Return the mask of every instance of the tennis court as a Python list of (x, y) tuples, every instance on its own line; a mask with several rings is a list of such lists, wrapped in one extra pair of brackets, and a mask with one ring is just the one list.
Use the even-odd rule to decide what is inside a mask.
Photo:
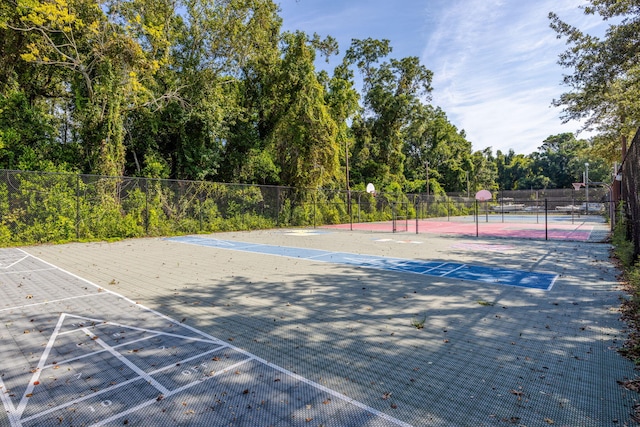
[(401, 234), (319, 229), (260, 231), (4, 249), (0, 250), (0, 314), (4, 327), (1, 332), (0, 395), (5, 411), (0, 417), (2, 426), (81, 425), (387, 426), (622, 425), (630, 422), (637, 394), (621, 387), (616, 381), (634, 377), (634, 365), (617, 354), (625, 336), (616, 309), (619, 303), (615, 269), (608, 258), (609, 245), (580, 242), (481, 238), (442, 234)]

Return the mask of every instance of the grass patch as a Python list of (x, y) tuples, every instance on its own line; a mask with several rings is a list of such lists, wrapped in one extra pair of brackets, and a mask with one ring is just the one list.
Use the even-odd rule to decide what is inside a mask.
[(416, 317), (412, 318), (411, 323), (411, 325), (417, 329), (423, 329), (426, 321), (426, 313), (423, 317), (419, 318)]
[(482, 306), (494, 306), (495, 304), (494, 302), (490, 302), (482, 300), (478, 300), (477, 303)]
[(640, 365), (640, 262), (634, 258), (634, 253), (633, 243), (626, 239), (626, 225), (625, 221), (620, 221), (617, 225), (612, 237), (612, 242), (614, 247), (613, 256), (622, 272), (620, 279), (623, 289), (628, 297), (622, 299), (621, 308), (621, 318), (629, 327), (629, 335), (622, 349), (619, 350), (620, 354), (633, 361), (636, 365)]

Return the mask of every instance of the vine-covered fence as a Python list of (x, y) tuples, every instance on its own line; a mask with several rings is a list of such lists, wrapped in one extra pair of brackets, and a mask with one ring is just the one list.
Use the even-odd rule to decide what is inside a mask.
[[(371, 194), (366, 192), (319, 189), (298, 189), (286, 187), (124, 177), (110, 177), (90, 175), (0, 170), (0, 246), (69, 241), (107, 239), (287, 227), (300, 227), (432, 217), (448, 217), (473, 214), (476, 200), (463, 194), (440, 196), (420, 194)], [(492, 206), (492, 213), (503, 213), (515, 202), (525, 205), (524, 213), (538, 213), (547, 198), (547, 208), (556, 212), (556, 207), (584, 202), (583, 193), (572, 190), (530, 191), (513, 193), (498, 192)], [(607, 203), (607, 193), (593, 189), (590, 200)]]

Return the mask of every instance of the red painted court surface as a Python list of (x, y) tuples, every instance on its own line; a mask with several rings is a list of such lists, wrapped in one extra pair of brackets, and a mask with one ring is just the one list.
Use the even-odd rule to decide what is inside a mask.
[(569, 216), (553, 216), (545, 222), (545, 218), (508, 216), (503, 217), (494, 215), (487, 218), (481, 215), (477, 224), (472, 217), (458, 217), (450, 219), (438, 219), (418, 220), (412, 219), (395, 221), (395, 231), (393, 221), (364, 223), (342, 224), (322, 226), (324, 228), (381, 232), (385, 231), (407, 233), (489, 237), (534, 239), (539, 240), (603, 241), (608, 234), (609, 226), (602, 217), (577, 218), (573, 219)]

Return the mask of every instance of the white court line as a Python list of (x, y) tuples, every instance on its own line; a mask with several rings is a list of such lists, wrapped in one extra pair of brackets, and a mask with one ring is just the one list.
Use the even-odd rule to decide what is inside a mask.
[[(98, 427), (104, 425), (136, 411), (143, 408), (151, 405), (157, 403), (157, 399), (152, 399), (130, 409), (120, 412), (112, 416), (97, 423), (91, 425), (91, 427)], [(210, 379), (216, 377), (221, 374), (225, 373), (237, 367), (242, 365), (252, 359), (246, 359), (231, 366), (229, 366), (223, 370), (215, 373), (211, 376), (205, 377), (198, 381), (196, 381), (180, 388), (176, 389), (167, 395), (163, 396), (166, 398), (172, 395), (185, 390)]]
[(465, 267), (467, 266), (464, 264), (463, 264), (459, 266), (459, 267), (452, 270), (448, 271), (441, 275), (440, 276), (440, 277), (444, 277), (448, 275)]
[[(95, 397), (137, 381), (139, 381), (143, 378), (136, 377), (110, 387), (82, 397), (78, 398), (57, 406), (37, 413), (28, 417), (23, 418), (22, 421), (25, 422), (32, 420), (56, 411), (76, 404)], [(17, 424), (16, 426), (21, 426), (21, 424)]]
[(2, 380), (2, 376), (0, 374), (0, 400), (3, 404), (7, 411), (7, 417), (8, 415), (10, 425), (14, 427), (21, 426), (20, 422), (19, 417), (16, 412), (16, 409), (13, 404), (8, 394), (9, 392), (4, 384)]
[(185, 359), (179, 361), (170, 365), (157, 369), (148, 373), (151, 375), (154, 375), (176, 367), (177, 366), (191, 361), (202, 357), (209, 354), (219, 351), (226, 348), (231, 348), (228, 346), (225, 345), (218, 347)]
[(3, 269), (7, 269), (17, 264), (22, 261), (28, 257), (28, 255), (6, 266), (1, 266), (0, 268)]
[[(231, 348), (243, 354), (252, 359), (306, 384), (329, 394), (336, 398), (351, 404), (399, 426), (406, 427), (412, 427), (410, 424), (395, 418), (358, 401), (350, 398), (340, 393), (276, 365), (235, 346), (227, 344), (229, 348)], [(156, 315), (188, 330), (216, 342), (221, 343), (222, 341), (212, 336), (189, 325), (181, 323), (174, 319), (155, 310), (138, 303), (124, 296), (110, 290), (105, 291), (134, 305), (142, 308)], [(56, 266), (30, 254), (29, 255), (37, 260), (88, 284), (97, 288), (104, 289), (88, 280)], [(115, 416), (108, 420), (116, 419), (129, 412)], [(18, 250), (28, 254), (23, 248)], [(149, 405), (155, 403), (154, 399)], [(95, 426), (104, 425), (101, 423)]]
[[(43, 369), (51, 368), (52, 367), (58, 365), (58, 366), (69, 363), (89, 357), (95, 355), (106, 352), (106, 348), (101, 350), (96, 351), (80, 356), (74, 357), (69, 359), (58, 361), (54, 364), (46, 365)], [(115, 349), (117, 348), (135, 343), (141, 341), (147, 340), (155, 337), (159, 335), (153, 335), (155, 336), (146, 337), (124, 343), (111, 347)], [(67, 334), (73, 332), (77, 332), (81, 330), (79, 329), (77, 330), (60, 333), (58, 336)]]
[[(138, 331), (146, 332), (159, 335), (163, 335), (178, 338), (201, 342), (216, 344), (226, 344), (224, 341), (217, 339), (212, 340), (182, 335), (161, 331), (142, 328), (127, 325), (115, 322), (106, 322), (103, 320), (91, 318), (65, 313), (69, 317), (73, 317), (79, 319), (81, 319), (95, 323), (94, 327), (105, 325), (116, 326), (122, 328), (126, 328)], [(172, 320), (172, 323), (185, 327), (187, 326)], [(147, 308), (136, 303), (136, 305), (148, 310)], [(202, 336), (202, 333), (198, 334)]]
[[(143, 378), (138, 376), (139, 377), (132, 378), (123, 382), (101, 390), (89, 395), (78, 398), (57, 406), (22, 419), (22, 421), (29, 421), (70, 406), (109, 392), (134, 382), (141, 380)], [(185, 363), (195, 358), (200, 357), (212, 352), (216, 351), (229, 346), (221, 346), (221, 347), (199, 354), (191, 358), (186, 359), (176, 363)], [(155, 373), (175, 367), (175, 363), (166, 367), (150, 372), (149, 375), (154, 375)], [(107, 351), (105, 350), (100, 352)]]
[(303, 257), (302, 259), (307, 259), (311, 260), (312, 259), (317, 259), (323, 257), (329, 257), (340, 253), (338, 252), (323, 251), (325, 252), (323, 253), (307, 257)]
[(23, 305), (19, 306), (15, 306), (10, 308), (0, 309), (0, 312), (5, 311), (20, 309), (24, 308), (29, 307), (48, 304), (65, 301), (75, 299), (89, 297), (93, 297), (99, 295), (101, 295), (101, 293), (98, 293), (94, 294), (90, 294), (59, 299), (37, 303)]
[(165, 394), (169, 393), (169, 390), (132, 362), (120, 353), (116, 351), (104, 341), (98, 337), (86, 328), (81, 329), (88, 335), (97, 343), (104, 348), (111, 354), (128, 367), (135, 372), (141, 377), (145, 379), (151, 385), (162, 393)]
[(33, 272), (46, 271), (55, 270), (55, 268), (42, 268), (42, 269), (22, 270), (17, 270), (4, 272), (0, 272), (0, 275), (19, 274), (31, 273)]
[(35, 384), (38, 380), (50, 352), (60, 329), (64, 321), (65, 316), (62, 314), (59, 319), (49, 340), (41, 356), (37, 366), (33, 373), (32, 377), (28, 384), (26, 389), (16, 409), (15, 413), (18, 419), (20, 419), (25, 409), (30, 396), (31, 396), (35, 386)]
[(442, 267), (450, 263), (446, 262), (444, 263), (443, 263), (434, 267), (429, 268), (423, 271), (421, 274), (425, 274), (429, 272)]

